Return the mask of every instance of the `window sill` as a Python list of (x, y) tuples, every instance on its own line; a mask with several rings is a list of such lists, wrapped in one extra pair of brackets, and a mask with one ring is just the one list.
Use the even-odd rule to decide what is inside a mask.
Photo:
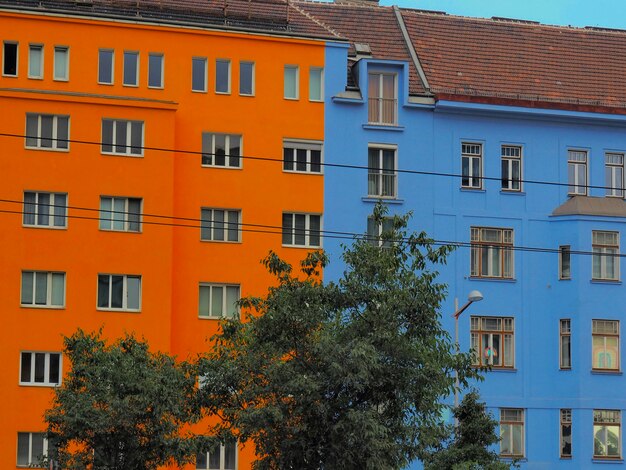
[(97, 311), (110, 312), (129, 313), (136, 314), (141, 313), (141, 309), (137, 310), (131, 309), (127, 309), (109, 308), (105, 308), (97, 307), (96, 309)]
[(28, 387), (49, 388), (54, 388), (59, 387), (62, 385), (60, 383), (56, 384), (46, 383), (24, 383), (20, 382), (19, 386), (24, 387)]
[(5, 78), (18, 78), (18, 77), (17, 73), (16, 75), (2, 74), (2, 77)]
[(489, 277), (485, 277), (469, 276), (469, 280), (476, 281), (497, 282), (516, 283), (516, 279), (514, 278), (503, 278)]
[(115, 85), (114, 84), (114, 82), (97, 82), (98, 85), (111, 86)]
[(36, 225), (22, 224), (22, 227), (28, 229), (37, 229), (52, 230), (56, 230), (67, 231), (67, 226), (62, 227), (58, 226), (54, 226)]
[[(492, 368), (485, 371), (487, 373), (497, 372), (498, 373), (517, 373), (518, 370), (515, 368), (496, 367), (492, 367)], [(483, 367), (489, 367), (487, 366), (480, 366)]]
[(402, 132), (405, 130), (405, 126), (390, 125), (370, 123), (366, 124), (362, 124), (362, 128), (368, 130), (384, 130), (398, 132)]
[(309, 102), (314, 103), (324, 103), (324, 100), (323, 99), (317, 100), (309, 99)]
[(206, 94), (207, 92), (207, 90), (197, 90), (191, 89), (192, 93), (199, 93)]
[(28, 76), (27, 78), (31, 80), (43, 80), (43, 77), (41, 76)]
[(142, 232), (141, 230), (137, 231), (129, 230), (125, 230), (107, 229), (99, 228), (98, 230), (101, 232), (115, 233), (119, 233), (138, 234), (142, 234)]
[(204, 168), (220, 169), (231, 170), (242, 170), (242, 166), (236, 167), (229, 166), (223, 165), (225, 166), (217, 165), (213, 165), (201, 164), (201, 167)]
[(613, 463), (623, 464), (624, 460), (620, 457), (621, 458), (601, 458), (595, 457), (591, 459), (592, 464), (593, 463), (602, 464), (615, 464)]
[(622, 371), (620, 370), (607, 370), (595, 369), (591, 369), (590, 373), (593, 375), (608, 375), (619, 376), (623, 375)]
[(149, 89), (158, 90), (164, 90), (164, 86), (148, 86), (147, 88)]
[(239, 95), (240, 97), (251, 98), (255, 97), (255, 94), (247, 94), (239, 93)]
[(404, 199), (394, 198), (379, 197), (371, 196), (366, 196), (368, 197), (363, 197), (360, 199), (364, 202), (371, 203), (376, 203), (380, 202), (386, 204), (404, 204), (405, 200)]
[(570, 277), (566, 278), (559, 278), (559, 281), (570, 281), (573, 279)]
[(231, 95), (231, 92), (229, 91), (217, 91), (216, 89), (215, 94), (218, 95), (227, 95), (225, 96)]
[(214, 240), (204, 239), (200, 239), (201, 244), (202, 243), (209, 243), (228, 244), (238, 245), (243, 244), (241, 240), (236, 241), (222, 240)]
[(291, 101), (299, 101), (299, 98), (297, 97), (284, 97), (284, 100)]
[(53, 78), (53, 81), (58, 82), (67, 82), (65, 83), (69, 82), (69, 78)]
[(306, 175), (323, 176), (323, 174), (321, 171), (319, 172), (305, 171), (285, 170), (283, 169), (283, 173), (292, 174)]
[(522, 196), (526, 196), (526, 193), (523, 191), (505, 190), (500, 190), (500, 193), (503, 195)]
[(38, 147), (28, 146), (23, 147), (27, 150), (34, 150), (50, 152), (54, 152), (69, 153), (70, 149), (68, 148), (66, 149), (60, 148)]
[(123, 83), (123, 87), (133, 88), (137, 88), (140, 86), (137, 84), (131, 84)]
[(20, 304), (20, 308), (24, 309), (45, 310), (65, 310), (67, 306), (62, 306), (42, 305), (38, 305)]
[(461, 187), (458, 189), (462, 192), (473, 193), (486, 193), (486, 190), (481, 188), (480, 188)]
[(101, 152), (101, 155), (105, 156), (122, 157), (139, 158), (143, 158), (144, 156), (143, 154), (139, 154), (121, 153), (105, 152)]
[(282, 244), (281, 246), (284, 248), (293, 248), (300, 249), (317, 250), (321, 250), (322, 248), (322, 246), (317, 246), (297, 245), (290, 245)]
[(621, 280), (598, 279), (592, 279), (591, 278), (590, 283), (595, 284), (618, 285), (622, 285), (622, 284)]

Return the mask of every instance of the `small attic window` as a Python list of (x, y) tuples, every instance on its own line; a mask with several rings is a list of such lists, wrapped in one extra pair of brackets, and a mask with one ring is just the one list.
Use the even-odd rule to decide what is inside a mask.
[(372, 54), (370, 46), (367, 44), (355, 43), (354, 46), (357, 55), (366, 55), (371, 56)]

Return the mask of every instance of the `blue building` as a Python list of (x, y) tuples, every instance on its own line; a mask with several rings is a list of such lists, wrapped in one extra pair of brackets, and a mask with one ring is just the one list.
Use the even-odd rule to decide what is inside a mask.
[[(586, 28), (555, 27), (502, 18), (474, 19), (365, 3), (318, 4), (299, 1), (298, 6), (351, 42), (350, 49), (328, 47), (326, 63), (326, 125), (325, 162), (370, 168), (325, 167), (325, 230), (376, 234), (382, 229), (367, 219), (376, 201), (383, 200), (392, 214), (413, 211), (412, 229), (427, 231), (435, 240), (460, 243), (440, 275), (450, 288), (442, 316), (445, 326), (453, 333), (454, 298), (464, 303), (470, 290), (480, 290), (485, 299), (469, 307), (459, 318), (460, 349), (477, 351), (476, 363), (493, 367), (479, 387), (482, 398), (500, 426), (502, 458), (522, 458), (522, 468), (591, 468), (596, 465), (623, 466), (624, 446), (621, 428), (626, 412), (626, 380), (622, 375), (620, 334), (626, 302), (620, 271), (621, 248), (625, 243), (624, 161), (626, 146), (626, 32)], [(324, 243), (334, 262), (325, 274), (330, 280), (341, 274), (340, 240), (326, 239)]]

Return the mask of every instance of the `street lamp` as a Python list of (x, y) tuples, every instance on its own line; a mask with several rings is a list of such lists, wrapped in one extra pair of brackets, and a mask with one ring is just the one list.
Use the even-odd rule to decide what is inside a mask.
[[(455, 343), (457, 355), (460, 350), (459, 344), (458, 331), (458, 325), (459, 317), (472, 303), (477, 302), (483, 300), (483, 296), (481, 292), (477, 290), (472, 290), (468, 296), (468, 301), (460, 309), (458, 306), (458, 298), (455, 297), (454, 303), (455, 311), (453, 315), (455, 322)], [(455, 381), (454, 402), (455, 410), (458, 406), (458, 395), (459, 385), (458, 370), (455, 370)], [(459, 420), (455, 419), (456, 424), (458, 425), (458, 421)]]

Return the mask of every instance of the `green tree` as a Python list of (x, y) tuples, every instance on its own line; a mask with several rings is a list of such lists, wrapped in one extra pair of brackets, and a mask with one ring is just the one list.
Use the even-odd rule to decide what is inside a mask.
[[(322, 252), (311, 253), (302, 263), (301, 273), (293, 274), (291, 266), (272, 253), (263, 261), (277, 281), (264, 298), (245, 298), (240, 302), (245, 318), (224, 321), (215, 346), (199, 363), (199, 373), (204, 376), (199, 403), (205, 410), (223, 418), (211, 431), (224, 439), (230, 434), (242, 441), (253, 441), (257, 452), (256, 469), (286, 470), (353, 469), (399, 469), (421, 455), (423, 450), (438, 443), (445, 431), (440, 419), (443, 398), (451, 394), (454, 386), (453, 370), (458, 370), (461, 384), (476, 376), (468, 354), (457, 354), (448, 334), (442, 328), (438, 311), (445, 294), (445, 286), (436, 282), (435, 266), (444, 262), (450, 246), (436, 247), (424, 233), (406, 233), (407, 217), (393, 217), (393, 230), (383, 234), (384, 249), (370, 240), (360, 239), (344, 250), (345, 272), (339, 282), (324, 284), (319, 279), (319, 272), (327, 260)], [(382, 224), (384, 208), (376, 207), (374, 218)]]
[(190, 365), (164, 354), (150, 352), (147, 342), (128, 335), (108, 346), (101, 338), (101, 333), (86, 333), (80, 330), (64, 340), (64, 354), (71, 364), (71, 368), (64, 378), (62, 386), (55, 390), (53, 405), (46, 413), (49, 439), (57, 445), (59, 467), (65, 469), (83, 469), (91, 465), (94, 470), (150, 470), (167, 463), (189, 461), (195, 455), (192, 436), (183, 436), (181, 426), (193, 419), (191, 404), (195, 390), (196, 378)]
[(510, 468), (509, 464), (500, 461), (498, 454), (488, 448), (499, 442), (500, 438), (496, 435), (496, 428), (498, 424), (486, 411), (484, 403), (480, 402), (477, 392), (473, 391), (466, 394), (461, 403), (454, 411), (454, 415), (458, 423), (452, 434), (451, 438), (437, 446), (435, 450), (425, 456), (424, 461), (425, 470), (438, 470), (442, 469), (463, 470), (505, 470)]

